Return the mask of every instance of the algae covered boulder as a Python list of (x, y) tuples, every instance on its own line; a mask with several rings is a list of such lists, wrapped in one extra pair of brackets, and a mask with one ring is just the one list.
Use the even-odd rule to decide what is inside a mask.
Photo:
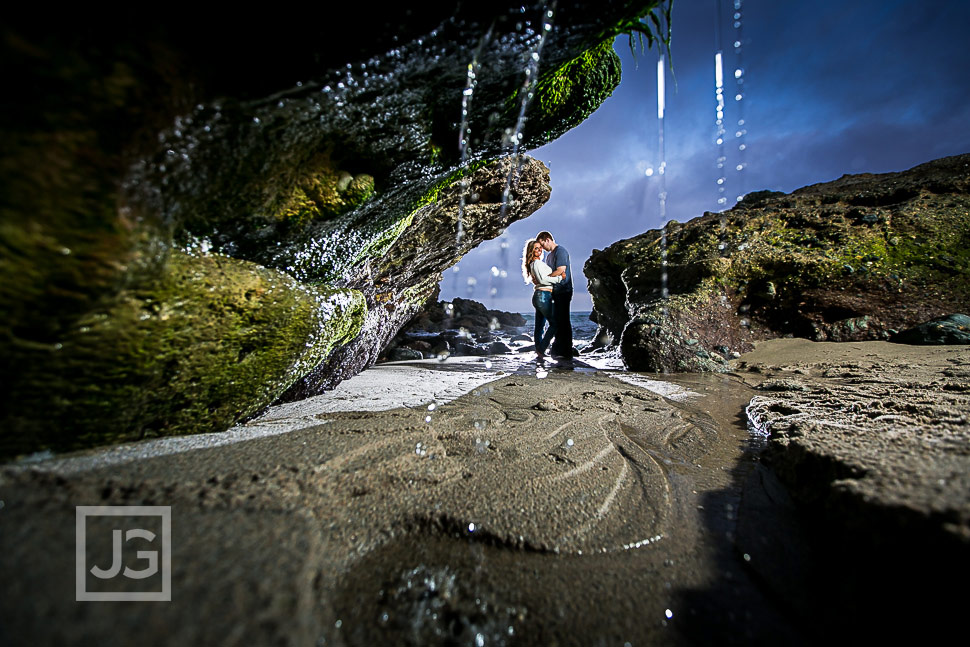
[[(550, 198), (549, 169), (533, 158), (525, 157), (517, 163), (508, 158), (481, 165), (465, 173), (459, 173), (433, 186), (408, 217), (406, 226), (381, 257), (368, 260), (350, 268), (354, 273), (348, 284), (366, 294), (369, 306), (366, 320), (358, 337), (335, 352), (309, 374), (298, 381), (281, 397), (285, 400), (301, 399), (320, 392), (374, 364), (401, 328), (421, 311), (425, 303), (437, 293), (443, 272), (482, 240), (495, 238), (511, 223), (538, 210)], [(463, 234), (460, 239), (456, 236), (460, 212)], [(502, 196), (508, 184), (508, 199), (503, 210)], [(509, 173), (513, 173), (513, 181), (508, 183)], [(462, 195), (467, 200), (462, 209)]]
[(963, 314), (953, 314), (944, 317), (940, 317), (897, 333), (889, 338), (890, 342), (919, 345), (970, 345), (970, 316)]
[(353, 338), (360, 329), (366, 309), (362, 294), (349, 289), (333, 290), (303, 285), (280, 272), (226, 257), (192, 255), (174, 250), (155, 281), (120, 291), (112, 300), (78, 318), (51, 347), (22, 349), (22, 371), (5, 395), (3, 454), (16, 454), (41, 447), (62, 450), (160, 435), (177, 435), (225, 428), (271, 403), (296, 379), (310, 370), (336, 346)]
[[(955, 311), (967, 311), (970, 299), (970, 154), (935, 160), (900, 173), (847, 175), (835, 181), (806, 187), (787, 195), (774, 192), (753, 193), (723, 215), (710, 213), (683, 224), (672, 222), (666, 226), (666, 264), (660, 232), (654, 230), (595, 252), (584, 267), (594, 305), (594, 319), (617, 338), (626, 363), (635, 370), (688, 371), (721, 370), (732, 354), (750, 350), (754, 341), (791, 335), (819, 341), (886, 340), (898, 331)], [(663, 298), (665, 272), (668, 298)]]
[[(298, 19), (284, 12), (225, 12), (200, 6), (190, 15), (171, 10), (145, 21), (136, 10), (118, 10), (109, 22), (84, 9), (68, 9), (51, 16), (29, 7), (0, 26), (0, 69), (11, 88), (0, 104), (0, 368), (7, 383), (0, 420), (0, 457), (46, 449), (59, 450), (156, 435), (219, 431), (281, 397), (311, 396), (366, 367), (433, 292), (441, 272), (513, 220), (529, 215), (548, 199), (548, 171), (519, 153), (557, 137), (586, 118), (617, 86), (620, 71), (611, 44), (618, 33), (655, 35), (650, 13), (669, 6), (656, 0), (613, 0), (601, 3), (424, 3), (419, 10), (401, 4), (303, 6)], [(345, 34), (365, 24), (369, 36), (346, 41)]]

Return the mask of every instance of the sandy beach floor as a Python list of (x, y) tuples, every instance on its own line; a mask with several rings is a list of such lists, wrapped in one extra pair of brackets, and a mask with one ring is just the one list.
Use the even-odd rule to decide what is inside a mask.
[[(844, 622), (821, 617), (813, 569), (820, 549), (800, 510), (830, 511), (827, 524), (865, 514), (881, 532), (901, 517), (929, 544), (967, 565), (970, 456), (970, 347), (917, 347), (872, 343), (819, 344), (802, 340), (773, 340), (738, 360), (731, 375), (621, 375), (584, 364), (539, 370), (523, 358), (495, 362), (399, 363), (374, 368), (319, 398), (280, 407), (222, 434), (153, 441), (0, 467), (0, 562), (5, 592), (0, 608), (0, 644), (284, 645), (433, 644), (694, 644), (811, 643)], [(77, 602), (77, 506), (171, 506), (171, 602)], [(92, 523), (83, 555), (104, 566), (112, 556), (111, 525)], [(85, 590), (149, 590), (161, 578), (99, 580), (81, 569)]]

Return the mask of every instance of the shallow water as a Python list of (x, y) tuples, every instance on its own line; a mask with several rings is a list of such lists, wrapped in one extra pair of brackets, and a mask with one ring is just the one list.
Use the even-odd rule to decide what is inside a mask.
[[(745, 565), (757, 556), (740, 554), (733, 543), (743, 483), (755, 463), (762, 439), (750, 435), (740, 414), (752, 391), (737, 378), (723, 375), (688, 375), (669, 378), (699, 395), (686, 401), (668, 401), (680, 426), (692, 428), (678, 437), (677, 424), (664, 429), (621, 425), (623, 435), (643, 452), (626, 455), (638, 480), (649, 471), (662, 473), (663, 496), (644, 499), (662, 519), (662, 532), (598, 550), (570, 554), (510, 548), (492, 536), (481, 537), (472, 532), (445, 533), (421, 527), (367, 554), (343, 580), (336, 604), (339, 624), (333, 637), (351, 644), (659, 644), (704, 642), (710, 639), (736, 644), (770, 640), (799, 643), (786, 620), (759, 589)], [(703, 451), (691, 446), (700, 435), (713, 442)], [(639, 512), (625, 510), (632, 523)]]

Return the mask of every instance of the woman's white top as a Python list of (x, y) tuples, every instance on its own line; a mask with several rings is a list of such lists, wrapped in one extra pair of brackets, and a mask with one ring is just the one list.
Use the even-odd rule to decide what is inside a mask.
[(552, 269), (546, 263), (538, 259), (531, 263), (530, 272), (537, 282), (535, 289), (537, 290), (545, 288), (549, 290), (549, 286), (562, 281), (562, 276), (550, 276)]

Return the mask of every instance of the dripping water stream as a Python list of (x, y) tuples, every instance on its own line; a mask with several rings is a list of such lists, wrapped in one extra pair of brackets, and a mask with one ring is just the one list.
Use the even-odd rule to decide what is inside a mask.
[(668, 220), (666, 212), (667, 193), (666, 188), (666, 167), (665, 134), (665, 78), (666, 68), (664, 55), (660, 54), (657, 64), (658, 146), (660, 162), (658, 169), (660, 186), (658, 195), (659, 203), (659, 214), (661, 222), (661, 298), (665, 301), (664, 310), (666, 314), (666, 302), (669, 297), (668, 275), (667, 240), (667, 230)]

